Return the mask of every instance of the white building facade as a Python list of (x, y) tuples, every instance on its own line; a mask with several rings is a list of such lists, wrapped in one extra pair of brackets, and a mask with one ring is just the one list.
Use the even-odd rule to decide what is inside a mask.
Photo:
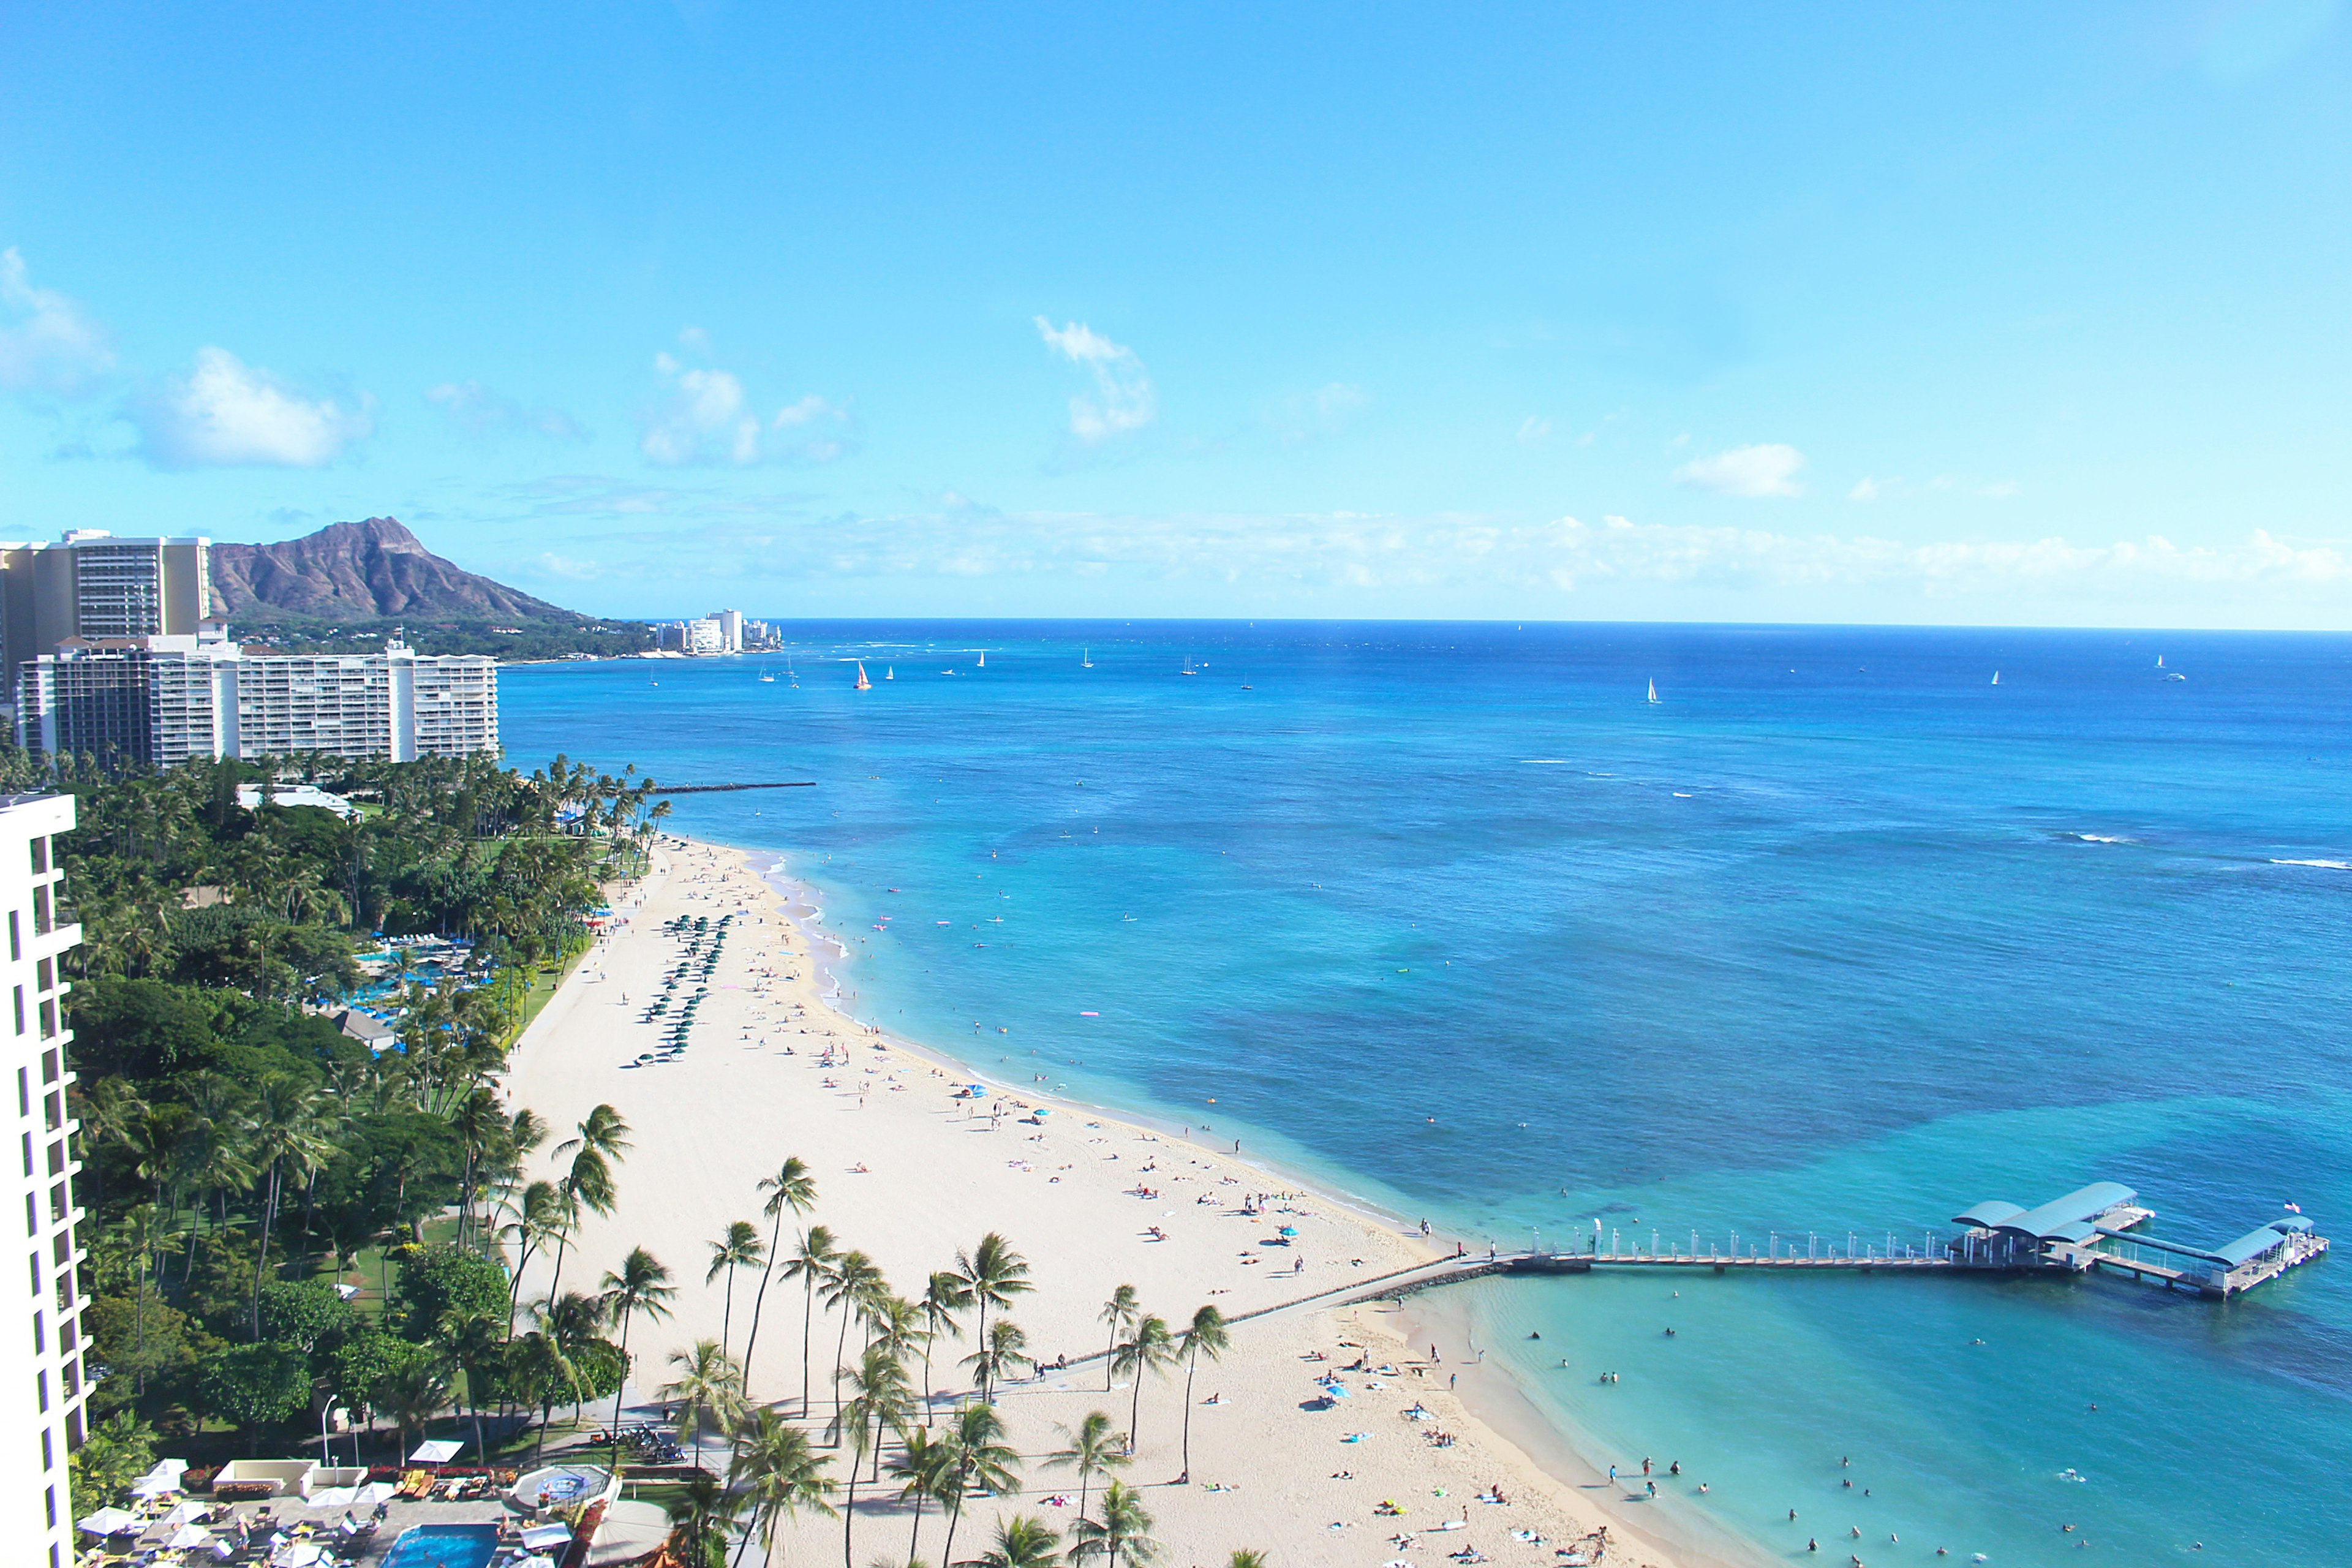
[(21, 743), (47, 753), (112, 755), (163, 768), (199, 757), (251, 757), (313, 752), (351, 760), (412, 761), (423, 756), (497, 755), (499, 750), (496, 661), (480, 656), (418, 656), (395, 639), (380, 654), (294, 655), (243, 651), (211, 626), (198, 637), (152, 637), (101, 643), (71, 642), (22, 666), (16, 687)]
[(72, 1149), (79, 1124), (67, 1114), (68, 1071), (59, 961), (80, 940), (80, 926), (59, 922), (57, 837), (74, 826), (74, 798), (63, 795), (0, 796), (0, 905), (5, 905), (7, 1013), (0, 1016), (7, 1048), (0, 1068), (15, 1125), (5, 1163), (10, 1194), (0, 1205), (0, 1226), (19, 1237), (26, 1271), (0, 1274), (15, 1282), (0, 1288), (20, 1304), (0, 1321), (0, 1535), (9, 1563), (61, 1568), (74, 1561), (66, 1457), (86, 1435), (82, 1270), (86, 1254), (73, 1190), (80, 1167)]

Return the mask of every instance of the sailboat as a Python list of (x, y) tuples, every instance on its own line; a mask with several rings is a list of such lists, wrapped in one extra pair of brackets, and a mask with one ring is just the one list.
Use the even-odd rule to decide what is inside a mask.
[(787, 658), (788, 668), (788, 679), (793, 689), (797, 689), (797, 681), (796, 671), (793, 667), (792, 656), (788, 653)]
[(855, 689), (863, 691), (871, 689), (871, 683), (861, 661), (857, 661), (857, 678)]
[(885, 678), (886, 681), (895, 679), (895, 667), (889, 667), (886, 668), (886, 674)]
[(1192, 661), (1188, 654), (1185, 659), (1183, 667), (1180, 673), (1185, 676), (1196, 676), (1199, 672), (1194, 668)]
[(1659, 704), (1661, 700), (1656, 690), (1654, 679), (1648, 682), (1647, 703), (1654, 705)]
[(1082, 668), (1090, 669), (1094, 667), (1090, 658), (1090, 649), (1082, 647)]
[(2160, 653), (2156, 659), (2156, 668), (2164, 668), (2164, 658)]
[(1997, 669), (1993, 674), (1990, 684), (1997, 687), (2000, 683), (2000, 672)]
[(774, 683), (774, 677), (771, 674), (763, 674), (759, 677), (761, 683)]
[(985, 653), (983, 649), (979, 655), (977, 668), (985, 668)]

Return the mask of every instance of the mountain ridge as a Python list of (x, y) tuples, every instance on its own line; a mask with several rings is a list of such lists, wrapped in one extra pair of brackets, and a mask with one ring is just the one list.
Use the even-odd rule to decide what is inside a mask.
[(404, 616), (585, 624), (585, 616), (467, 570), (430, 552), (406, 527), (392, 517), (331, 523), (309, 535), (271, 544), (215, 543), (211, 550), (212, 613), (234, 618), (272, 612), (337, 623), (354, 623)]

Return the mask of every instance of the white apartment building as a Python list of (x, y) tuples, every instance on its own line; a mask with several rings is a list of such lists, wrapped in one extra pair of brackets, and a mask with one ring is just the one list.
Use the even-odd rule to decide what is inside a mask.
[(79, 1277), (85, 1253), (72, 1187), (80, 1169), (71, 1146), (79, 1126), (67, 1113), (66, 1031), (59, 1012), (66, 985), (58, 973), (59, 958), (80, 941), (80, 926), (58, 922), (56, 837), (74, 827), (74, 798), (60, 795), (0, 796), (0, 902), (6, 910), (6, 975), (13, 1011), (0, 1016), (7, 1101), (17, 1108), (5, 1166), (13, 1192), (0, 1205), (0, 1227), (22, 1229), (27, 1274), (0, 1273), (18, 1282), (0, 1287), (21, 1304), (0, 1327), (0, 1535), (9, 1563), (62, 1568), (74, 1560), (66, 1456), (84, 1439), (86, 1398)]
[(295, 655), (244, 651), (214, 622), (197, 637), (151, 637), (99, 643), (70, 641), (23, 666), (16, 684), (21, 743), (47, 753), (111, 754), (162, 768), (198, 757), (253, 757), (311, 752), (354, 760), (412, 761), (425, 755), (499, 754), (496, 661), (478, 656), (419, 656), (395, 638), (379, 654)]
[(0, 655), (10, 673), (0, 700), (13, 690), (17, 667), (71, 637), (100, 639), (194, 635), (209, 612), (209, 541), (205, 538), (119, 538), (100, 530), (69, 531), (58, 542), (0, 543)]

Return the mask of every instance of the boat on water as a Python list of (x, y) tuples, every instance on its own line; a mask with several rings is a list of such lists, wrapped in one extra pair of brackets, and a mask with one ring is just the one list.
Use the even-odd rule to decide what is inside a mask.
[(982, 650), (979, 655), (977, 668), (985, 668), (985, 651)]
[(1094, 666), (1090, 658), (1090, 649), (1082, 648), (1082, 669), (1091, 669)]
[(2000, 672), (1997, 669), (1993, 674), (1990, 684), (1997, 687), (2000, 682)]
[(885, 680), (890, 680), (895, 679), (895, 667), (887, 667), (886, 669)]
[(2164, 660), (2164, 657), (2160, 654), (2157, 656), (2156, 664), (2156, 668), (2165, 668)]
[(1193, 662), (1188, 654), (1185, 659), (1183, 667), (1180, 673), (1184, 676), (1190, 677), (1199, 675), (1199, 670), (1194, 668)]
[(871, 690), (871, 684), (861, 660), (856, 664), (857, 677), (855, 689), (861, 691)]
[(1660, 703), (1661, 700), (1657, 692), (1654, 679), (1648, 684), (1646, 700), (1649, 704), (1655, 705)]
[(774, 683), (775, 678), (772, 675), (768, 674), (764, 674), (759, 677), (761, 683)]

